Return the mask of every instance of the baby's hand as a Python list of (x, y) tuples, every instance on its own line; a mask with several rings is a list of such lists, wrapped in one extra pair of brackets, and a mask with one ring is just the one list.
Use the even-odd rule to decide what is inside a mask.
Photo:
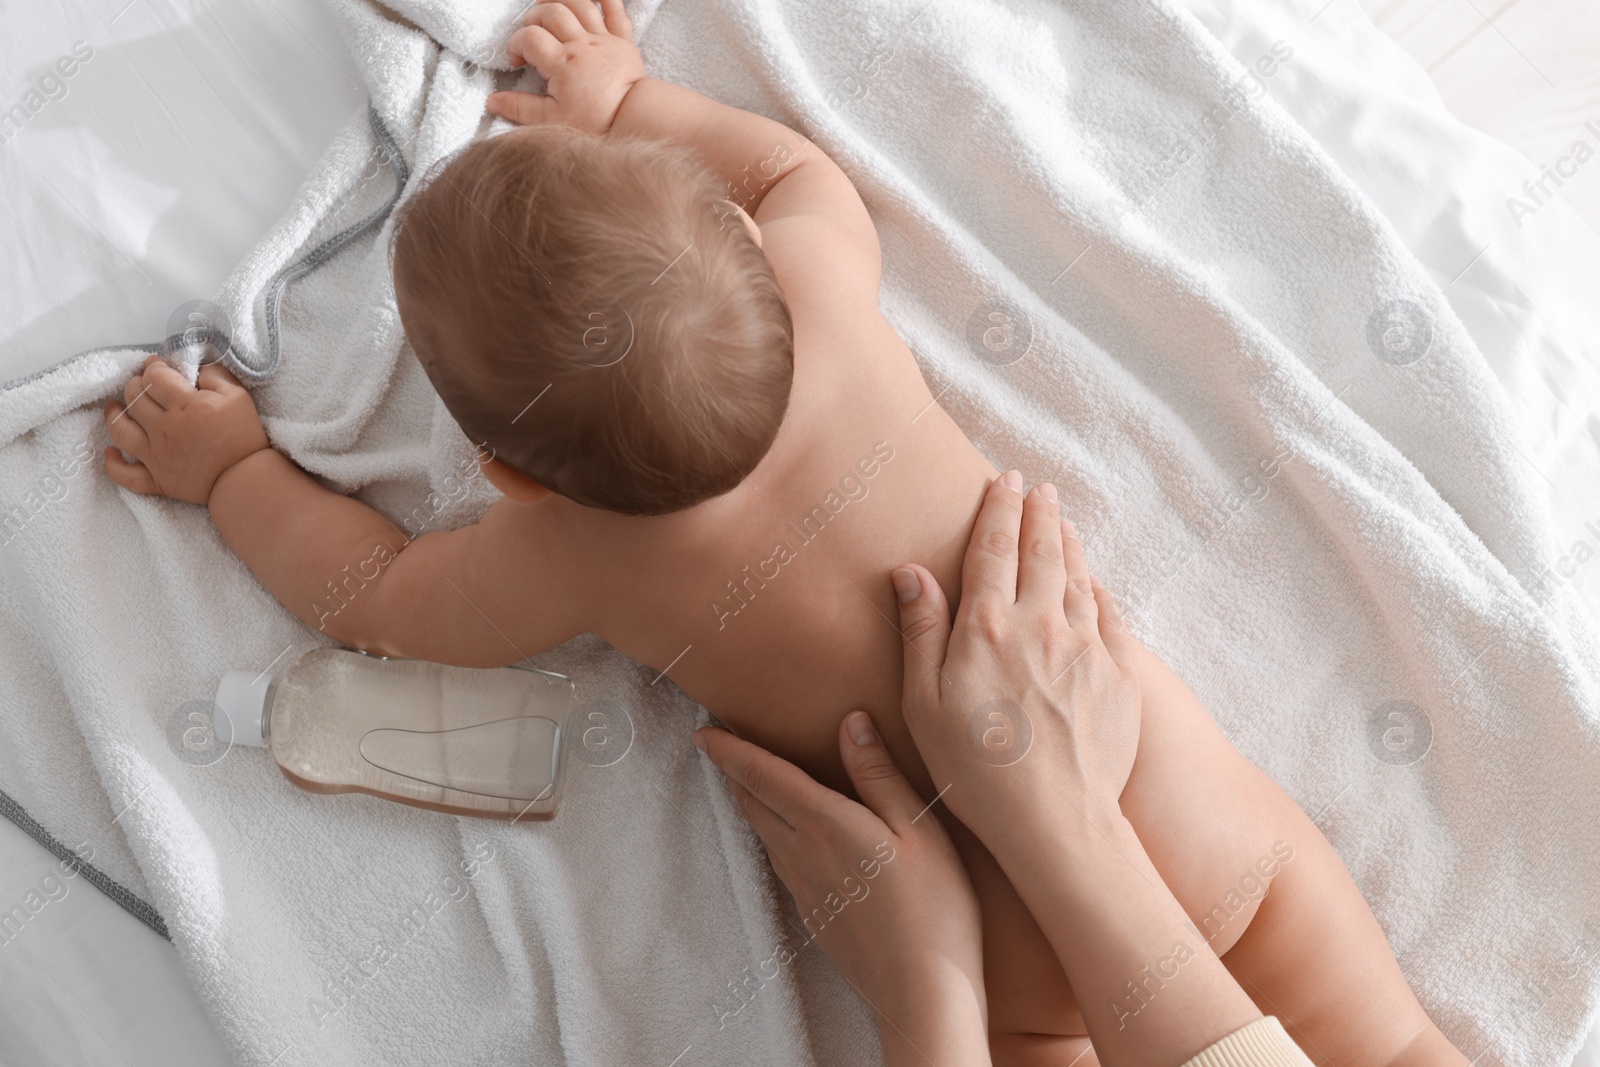
[(523, 27), (512, 35), (508, 47), (513, 66), (532, 65), (547, 82), (545, 93), (499, 92), (488, 97), (487, 111), (520, 125), (539, 124), (565, 125), (597, 134), (607, 133), (628, 90), (645, 75), (642, 57), (631, 42), (632, 26), (621, 0), (600, 0), (603, 9), (597, 9), (593, 0), (541, 0), (526, 16)]
[[(206, 365), (199, 370), (196, 389), (158, 356), (151, 355), (126, 384), (123, 403), (110, 401), (103, 410), (110, 436), (117, 448), (106, 448), (104, 468), (114, 483), (139, 493), (156, 494), (206, 506), (213, 486), (221, 474), (243, 458), (270, 446), (250, 395), (221, 365)], [(130, 464), (118, 452), (119, 447), (138, 461)]]

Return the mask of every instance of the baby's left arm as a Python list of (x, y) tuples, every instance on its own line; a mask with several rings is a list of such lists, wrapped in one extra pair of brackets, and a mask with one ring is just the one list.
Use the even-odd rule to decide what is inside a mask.
[(130, 490), (207, 506), (221, 535), (270, 592), (302, 621), (341, 643), (372, 652), (482, 668), (514, 663), (552, 647), (589, 628), (576, 612), (584, 599), (565, 584), (576, 570), (560, 561), (562, 538), (556, 523), (527, 521), (531, 506), (497, 502), (478, 524), (412, 539), (378, 510), (329, 490), (270, 446), (249, 393), (221, 366), (203, 366), (195, 388), (155, 355), (128, 381), (123, 402), (109, 402), (104, 413), (112, 441), (137, 461), (129, 463), (113, 448), (106, 449), (105, 470), (112, 481)]

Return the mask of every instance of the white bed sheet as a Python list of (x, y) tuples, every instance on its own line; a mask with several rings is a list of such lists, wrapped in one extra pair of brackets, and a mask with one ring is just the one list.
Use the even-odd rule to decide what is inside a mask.
[[(0, 123), (0, 236), (0, 380), (27, 374), (94, 345), (159, 338), (178, 304), (210, 294), (283, 208), (320, 151), (365, 98), (330, 16), (311, 0), (246, 0), (238, 6), (162, 0), (96, 0), (58, 8), (7, 8), (0, 26), (1, 110), (36, 89), (43, 104), (18, 132)], [(1497, 205), (1495, 186), (1478, 174), (1431, 173), (1428, 154), (1386, 151), (1404, 131), (1366, 128), (1343, 94), (1350, 80), (1410, 65), (1399, 54), (1350, 65), (1320, 61), (1309, 49), (1271, 91), (1323, 138), (1330, 153), (1383, 206), (1417, 255), (1432, 267), (1503, 381), (1525, 423), (1531, 462), (1549, 483), (1558, 529), (1574, 543), (1600, 514), (1590, 489), (1596, 484), (1600, 349), (1586, 326), (1554, 313), (1534, 331), (1505, 309), (1504, 294), (1473, 279), (1507, 273), (1538, 293), (1594, 267), (1528, 257), (1515, 241), (1493, 243), (1456, 279), (1475, 251), (1486, 196)], [(22, 991), (0, 999), (0, 1062), (216, 1064), (226, 1060), (170, 946), (81, 880), (0, 951), (0, 988)], [(0, 820), (0, 907), (18, 900), (54, 862), (46, 851)], [(1227, 0), (1194, 0), (1195, 12), (1245, 60), (1261, 51), (1252, 35), (1271, 30), (1230, 21)], [(1600, 617), (1599, 564), (1563, 580)], [(94, 50), (59, 86), (40, 82), (80, 40)], [(1366, 16), (1348, 2), (1329, 13), (1318, 32), (1336, 36)], [(1435, 190), (1432, 198), (1382, 195), (1401, 173)], [(1575, 1067), (1600, 1067), (1600, 1034), (1593, 1034)], [(1426, 78), (1412, 66), (1411, 91), (1427, 104)]]
[[(0, 15), (0, 331), (0, 381), (27, 374), (95, 345), (159, 339), (173, 310), (185, 301), (209, 296), (277, 218), (334, 134), (366, 100), (330, 13), (314, 0), (69, 0), (60, 4), (6, 4)], [(214, 1066), (229, 1061), (171, 946), (79, 877), (0, 948), (0, 1064)], [(55, 858), (11, 824), (0, 818), (0, 910), (20, 903), (56, 865)], [(17, 103), (41, 105), (21, 123), (2, 114)], [(73, 74), (64, 78), (54, 64), (64, 56)]]
[[(211, 295), (282, 211), (332, 136), (366, 100), (330, 13), (314, 0), (67, 0), (60, 4), (7, 4), (0, 20), (0, 186), (0, 248), (0, 380), (39, 369), (78, 351), (109, 343), (157, 339), (178, 304)], [(43, 104), (19, 127), (2, 110), (31, 101)], [(65, 56), (77, 69), (63, 80), (53, 65)], [(52, 100), (41, 82), (53, 77), (62, 88)], [(77, 61), (74, 45), (92, 57)]]

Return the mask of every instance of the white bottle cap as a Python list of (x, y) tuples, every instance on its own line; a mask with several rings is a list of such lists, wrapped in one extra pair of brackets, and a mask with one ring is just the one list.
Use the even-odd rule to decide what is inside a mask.
[(266, 746), (268, 702), (273, 680), (266, 672), (230, 671), (223, 675), (214, 698), (214, 732), (218, 743), (262, 747)]

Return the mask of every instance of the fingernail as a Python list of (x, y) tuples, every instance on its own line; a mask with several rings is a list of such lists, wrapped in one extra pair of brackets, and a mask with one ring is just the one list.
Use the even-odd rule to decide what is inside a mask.
[(1004, 486), (1014, 491), (1021, 491), (1023, 484), (1022, 477), (1018, 471), (1012, 470), (1007, 472), (1002, 476), (1001, 481)]
[(1062, 518), (1062, 527), (1064, 535), (1073, 539), (1079, 539), (1076, 529), (1073, 523), (1068, 519)]
[(692, 736), (692, 740), (694, 744), (702, 753), (706, 752), (706, 743), (701, 731), (696, 731)]
[(1049, 482), (1039, 484), (1038, 488), (1040, 495), (1047, 501), (1052, 504), (1058, 503), (1058, 494), (1056, 488)]
[(908, 604), (917, 599), (921, 594), (921, 585), (917, 573), (909, 568), (902, 567), (893, 571), (891, 577), (900, 604)]
[(859, 747), (870, 745), (878, 742), (878, 737), (873, 727), (870, 716), (862, 711), (856, 711), (847, 716), (846, 722), (847, 732), (853, 744)]

